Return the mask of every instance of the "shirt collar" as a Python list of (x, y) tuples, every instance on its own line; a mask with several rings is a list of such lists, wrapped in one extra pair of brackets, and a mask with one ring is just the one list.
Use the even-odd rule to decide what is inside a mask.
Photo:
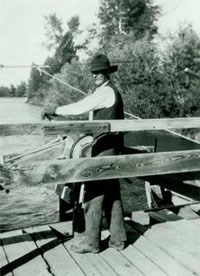
[(103, 87), (106, 86), (109, 82), (111, 80), (108, 80), (99, 87)]

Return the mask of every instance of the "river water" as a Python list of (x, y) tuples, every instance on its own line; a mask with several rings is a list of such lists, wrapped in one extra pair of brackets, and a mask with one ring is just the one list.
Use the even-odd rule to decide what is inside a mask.
[[(58, 207), (58, 199), (52, 186), (40, 186), (30, 187), (27, 182), (27, 186), (17, 185), (19, 186), (11, 186), (9, 193), (5, 193), (5, 191), (0, 191), (0, 232), (32, 226), (56, 222), (59, 220)], [(13, 123), (13, 124), (22, 123), (29, 123), (40, 122), (41, 107), (29, 104), (25, 102), (25, 98), (0, 98), (0, 124)], [(146, 201), (144, 187), (140, 180), (135, 180), (134, 185), (132, 183), (124, 181), (122, 188), (122, 195), (125, 211), (136, 210), (140, 210), (146, 207)], [(38, 140), (29, 139), (29, 136), (22, 136), (16, 137), (12, 136), (2, 137), (0, 136), (0, 155), (25, 152), (27, 150), (33, 149), (44, 144), (42, 137)]]
[[(54, 187), (47, 187), (41, 186), (31, 187), (27, 186), (20, 186), (10, 187), (9, 193), (5, 193), (5, 191), (0, 191), (0, 232), (25, 227), (58, 221), (58, 199), (54, 191)], [(0, 124), (13, 123), (27, 123), (40, 122), (41, 107), (25, 103), (25, 98), (0, 98)], [(2, 138), (0, 134), (0, 155), (4, 155), (12, 153), (19, 153), (26, 150), (43, 144), (43, 141), (35, 141), (29, 140), (27, 136), (16, 137), (10, 136)]]

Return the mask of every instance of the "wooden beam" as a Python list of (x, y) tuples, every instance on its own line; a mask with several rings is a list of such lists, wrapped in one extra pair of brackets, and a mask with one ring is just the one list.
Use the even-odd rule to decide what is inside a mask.
[[(190, 172), (186, 173), (182, 173), (169, 175), (156, 175), (141, 177), (143, 180), (148, 181), (152, 184), (155, 185), (159, 185), (159, 186), (175, 192), (193, 199), (196, 200), (200, 201), (200, 195), (199, 176), (199, 172)], [(188, 176), (192, 178), (192, 181), (189, 183), (187, 183)], [(177, 176), (181, 176), (181, 179), (177, 179)]]
[(115, 120), (109, 121), (109, 122), (111, 126), (111, 132), (120, 131), (126, 132), (127, 131), (132, 131), (153, 130), (157, 130), (178, 129), (199, 128), (200, 128), (200, 117), (194, 117), (190, 118), (177, 118), (157, 119), (151, 119), (131, 120)]
[(57, 121), (59, 122), (53, 122), (49, 123), (43, 122), (39, 123), (35, 123), (13, 124), (0, 124), (0, 136), (23, 135), (51, 135), (49, 136), (58, 135), (62, 135), (78, 133), (87, 134), (99, 133), (108, 132), (110, 131), (110, 126), (108, 121), (99, 122), (81, 121), (61, 121), (63, 122)]
[(44, 131), (45, 135), (58, 135), (74, 133), (86, 133), (86, 134), (107, 132), (109, 131), (114, 132), (118, 131), (122, 132), (133, 131), (152, 130), (175, 129), (200, 128), (200, 117), (194, 117), (190, 118), (180, 118), (158, 119), (153, 119), (131, 120), (120, 120), (98, 121), (55, 121), (48, 123), (44, 122), (31, 124), (0, 124), (0, 136), (17, 135), (24, 135), (37, 134), (42, 135)]
[(162, 223), (163, 222), (171, 221), (175, 221), (183, 219), (182, 217), (177, 215), (171, 211), (170, 211), (166, 209), (162, 209), (164, 210), (150, 211), (149, 210), (149, 215), (151, 219), (155, 219), (154, 220)]
[(50, 124), (44, 126), (44, 134), (47, 135), (63, 135), (77, 133), (87, 134), (100, 133), (98, 134), (109, 132), (110, 130), (110, 126), (109, 122), (105, 121), (100, 122), (88, 121), (69, 121), (67, 122), (54, 124), (56, 123)]
[(42, 161), (20, 161), (10, 165), (7, 169), (10, 173), (5, 174), (5, 169), (2, 165), (0, 168), (0, 180), (5, 175), (9, 178), (10, 175), (16, 178), (16, 171), (19, 183), (28, 183), (31, 185), (47, 183), (61, 183), (82, 182), (96, 180), (118, 178), (136, 177), (167, 174), (188, 172), (196, 171), (200, 171), (200, 150), (193, 150), (189, 151), (166, 152), (158, 153), (146, 153), (130, 155), (112, 156), (88, 158)]
[(5, 136), (22, 135), (40, 135), (44, 136), (43, 127), (43, 125), (39, 123), (26, 123), (22, 124), (0, 124), (0, 136)]

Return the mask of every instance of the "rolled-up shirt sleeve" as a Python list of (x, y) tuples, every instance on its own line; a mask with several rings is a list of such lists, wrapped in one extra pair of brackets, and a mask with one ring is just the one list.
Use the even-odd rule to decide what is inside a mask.
[(65, 116), (70, 115), (78, 115), (86, 113), (97, 109), (108, 108), (112, 106), (114, 104), (115, 100), (115, 95), (114, 91), (111, 87), (107, 86), (103, 86), (101, 87), (96, 89), (93, 94), (89, 95), (83, 99), (75, 103), (70, 104), (63, 106), (58, 107), (56, 110), (56, 114)]

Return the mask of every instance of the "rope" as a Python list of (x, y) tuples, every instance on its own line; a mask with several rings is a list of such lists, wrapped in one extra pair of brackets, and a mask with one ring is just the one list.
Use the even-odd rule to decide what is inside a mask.
[[(56, 77), (55, 77), (44, 70), (43, 71), (40, 67), (36, 68), (41, 72), (42, 72), (47, 75), (61, 83), (67, 87), (68, 87), (84, 95), (87, 95), (87, 93), (73, 86), (68, 83), (61, 80)], [(132, 114), (125, 111), (125, 113), (124, 111), (125, 115), (127, 115), (135, 119), (140, 119), (140, 118)]]
[[(42, 72), (47, 75), (59, 82), (68, 87), (82, 94), (83, 95), (87, 95), (87, 93), (65, 82), (56, 77), (55, 77), (44, 70), (40, 68), (49, 68), (48, 64), (47, 66), (31, 65), (33, 66), (26, 66), (25, 67), (29, 67), (36, 68), (41, 72)], [(193, 142), (195, 142), (199, 144), (199, 142), (193, 139), (186, 137), (188, 136), (183, 135), (171, 130), (167, 129), (165, 129), (165, 130), (182, 138), (184, 138)], [(196, 77), (200, 78), (200, 76), (192, 71), (188, 68), (185, 68), (184, 73), (192, 75)], [(124, 111), (124, 114), (128, 116), (138, 120), (142, 120), (141, 118), (128, 112)], [(7, 68), (15, 67), (19, 68), (20, 67), (24, 67), (24, 66), (7, 66), (0, 64), (0, 69)]]
[[(50, 74), (38, 67), (38, 70), (44, 73), (45, 74), (46, 74), (59, 82), (60, 82), (66, 86), (72, 88), (70, 89), (74, 89), (74, 90), (79, 92), (84, 95), (87, 95), (87, 93), (86, 93), (81, 90), (76, 88), (77, 87), (72, 86), (69, 84), (57, 78)], [(182, 138), (184, 138), (193, 142), (195, 142), (199, 144), (200, 143), (195, 140), (190, 138), (189, 138), (174, 131), (167, 129), (163, 129), (166, 131), (170, 132), (170, 133), (178, 136)], [(138, 120), (142, 120), (141, 118), (125, 111), (124, 110), (124, 114), (128, 116)], [(186, 70), (185, 72), (187, 71), (189, 73), (188, 71), (190, 70)]]
[[(0, 64), (0, 69), (7, 68), (34, 68), (38, 69), (38, 71), (43, 73), (61, 83), (65, 86), (74, 90), (80, 93), (85, 96), (87, 95), (87, 93), (69, 84), (54, 76), (42, 69), (43, 68), (49, 68), (49, 66), (48, 65), (44, 66), (36, 65), (37, 64), (33, 65), (29, 66), (30, 65), (19, 65), (11, 66)], [(134, 118), (135, 119), (140, 119), (140, 118), (132, 114), (125, 111), (124, 113), (130, 117)], [(131, 62), (129, 61), (123, 61), (126, 62)]]
[(49, 73), (43, 70), (39, 67), (37, 69), (41, 72), (47, 75), (61, 83), (67, 87), (68, 87), (84, 95), (88, 95), (86, 93), (79, 89), (61, 80), (56, 77), (55, 77)]
[(6, 65), (0, 64), (0, 68), (2, 69), (6, 68), (10, 69), (8, 68), (39, 68), (37, 67), (44, 68), (50, 68), (50, 66), (48, 65)]

